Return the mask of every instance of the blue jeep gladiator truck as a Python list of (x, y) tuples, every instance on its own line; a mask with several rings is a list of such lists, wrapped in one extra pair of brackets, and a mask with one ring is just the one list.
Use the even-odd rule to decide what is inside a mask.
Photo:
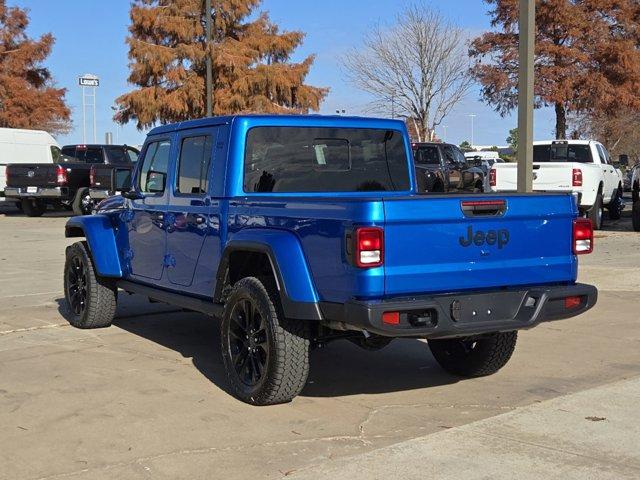
[(515, 347), (517, 332), (543, 322), (573, 317), (591, 308), (598, 298), (595, 287), (577, 283), (577, 256), (592, 251), (593, 233), (590, 221), (579, 218), (574, 198), (569, 194), (487, 195), (424, 194), (418, 191), (410, 141), (404, 123), (395, 120), (312, 116), (238, 116), (201, 119), (156, 128), (149, 133), (133, 175), (131, 190), (101, 202), (95, 215), (73, 217), (66, 223), (66, 236), (85, 239), (67, 247), (63, 282), (72, 325), (82, 328), (107, 327), (115, 316), (118, 289), (221, 318), (221, 351), (231, 390), (240, 400), (258, 405), (288, 402), (301, 392), (308, 376), (310, 347), (335, 339), (348, 339), (367, 349), (379, 349), (396, 337), (426, 338), (432, 354), (444, 369), (456, 375), (470, 377), (492, 374), (507, 363)]

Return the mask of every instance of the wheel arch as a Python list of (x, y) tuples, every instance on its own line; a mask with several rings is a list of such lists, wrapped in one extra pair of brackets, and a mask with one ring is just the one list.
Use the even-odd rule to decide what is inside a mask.
[(269, 273), (273, 275), (285, 315), (290, 318), (317, 320), (322, 320), (319, 305), (319, 298), (313, 283), (311, 274), (299, 240), (290, 232), (261, 229), (252, 229), (246, 232), (241, 232), (226, 244), (218, 269), (214, 294), (214, 302), (224, 301), (225, 289), (244, 277)]
[(92, 258), (97, 271), (100, 276), (118, 278), (122, 277), (122, 271), (113, 227), (109, 218), (104, 215), (94, 215), (92, 216), (85, 216), (73, 217), (68, 220), (65, 226), (65, 237), (70, 238), (86, 238)]

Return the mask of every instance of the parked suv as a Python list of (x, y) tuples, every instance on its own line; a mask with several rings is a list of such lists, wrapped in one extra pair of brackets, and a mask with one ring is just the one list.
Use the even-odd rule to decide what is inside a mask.
[(91, 213), (93, 203), (89, 193), (91, 167), (95, 165), (130, 165), (133, 159), (137, 157), (138, 151), (125, 145), (67, 145), (62, 148), (62, 156), (53, 164), (9, 164), (6, 169), (7, 185), (5, 192), (6, 197), (20, 202), (24, 213), (31, 217), (40, 216), (45, 212), (48, 205), (59, 208), (71, 208), (76, 215)]
[(109, 327), (115, 314), (118, 289), (221, 318), (221, 352), (231, 391), (244, 402), (260, 405), (291, 401), (304, 387), (309, 372), (309, 348), (337, 339), (349, 339), (368, 349), (381, 348), (396, 337), (425, 338), (436, 360), (449, 372), (466, 378), (493, 374), (506, 364), (515, 348), (517, 331), (584, 313), (596, 303), (597, 289), (577, 282), (577, 256), (593, 250), (592, 222), (580, 218), (572, 195), (563, 193), (519, 195), (421, 195), (417, 188), (411, 146), (404, 122), (394, 120), (312, 116), (236, 116), (204, 119), (157, 127), (149, 133), (133, 175), (131, 190), (102, 201), (95, 215), (72, 217), (65, 226), (66, 236), (82, 239), (67, 248), (63, 285), (71, 324), (81, 328)]
[(484, 174), (477, 160), (467, 160), (461, 150), (455, 145), (443, 143), (414, 143), (412, 146), (418, 186), (419, 190), (423, 192), (483, 192)]

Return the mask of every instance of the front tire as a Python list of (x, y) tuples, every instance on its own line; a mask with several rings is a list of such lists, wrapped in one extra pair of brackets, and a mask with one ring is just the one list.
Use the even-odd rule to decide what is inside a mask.
[(90, 255), (88, 246), (86, 242), (76, 242), (67, 248), (64, 272), (64, 292), (69, 314), (68, 319), (73, 326), (84, 329), (109, 327), (115, 315), (117, 299), (117, 290), (114, 284), (107, 279), (103, 279), (97, 275)]
[(427, 340), (429, 347), (434, 357), (443, 369), (452, 374), (465, 377), (477, 377), (490, 375), (495, 373), (507, 364), (513, 353), (517, 339), (517, 331), (499, 332), (477, 337)]
[(73, 201), (72, 208), (74, 215), (78, 216), (83, 215), (87, 215), (91, 214), (92, 208), (92, 200), (90, 196), (88, 188), (81, 188), (77, 190), (77, 191)]
[(594, 204), (587, 214), (587, 218), (591, 220), (594, 230), (599, 230), (602, 228), (603, 218), (603, 203), (602, 194), (598, 193), (595, 200)]
[(266, 285), (257, 278), (247, 276), (236, 283), (225, 305), (221, 328), (221, 342), (223, 361), (232, 393), (241, 400), (252, 405), (269, 405), (289, 402), (301, 392), (306, 383), (309, 370), (309, 345), (307, 326), (304, 322), (286, 319), (283, 314), (275, 288), (266, 281)]
[(618, 188), (616, 191), (616, 194), (612, 199), (608, 207), (609, 217), (612, 220), (617, 220), (621, 218), (624, 206), (622, 189)]

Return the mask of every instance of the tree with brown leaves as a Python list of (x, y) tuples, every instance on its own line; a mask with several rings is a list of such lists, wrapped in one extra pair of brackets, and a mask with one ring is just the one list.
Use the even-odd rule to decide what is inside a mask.
[(49, 56), (54, 42), (54, 37), (48, 33), (37, 39), (31, 39), (26, 34), (26, 29), (29, 23), (28, 11), (15, 7), (7, 7), (5, 0), (0, 0), (0, 127), (11, 128), (40, 129), (55, 133), (67, 133), (70, 129), (70, 111), (65, 101), (66, 89), (55, 88), (51, 74), (41, 63)]
[[(536, 0), (535, 87), (536, 107), (551, 106), (556, 110), (556, 138), (566, 138), (568, 114), (613, 111), (621, 107), (640, 110), (640, 98), (637, 94), (640, 80), (640, 52), (637, 47), (640, 39), (637, 24), (640, 17), (640, 4), (635, 0)], [(494, 8), (491, 12), (493, 31), (484, 34), (473, 41), (470, 52), (478, 61), (472, 73), (481, 84), (483, 98), (503, 115), (517, 107), (518, 55), (518, 0), (484, 0)]]
[(118, 98), (119, 111), (114, 118), (122, 124), (134, 119), (140, 129), (159, 123), (170, 123), (204, 116), (206, 111), (206, 60), (209, 55), (213, 65), (213, 111), (215, 115), (242, 113), (306, 113), (310, 110), (317, 111), (328, 90), (307, 85), (303, 83), (315, 59), (311, 55), (298, 64), (290, 61), (291, 54), (301, 43), (305, 34), (301, 32), (283, 32), (263, 13), (254, 20), (247, 19), (259, 5), (261, 0), (214, 0), (212, 8), (212, 40), (207, 44), (205, 36), (205, 12), (203, 0), (135, 0), (131, 9), (131, 24), (127, 41), (129, 45), (130, 71), (129, 81), (138, 88)]

